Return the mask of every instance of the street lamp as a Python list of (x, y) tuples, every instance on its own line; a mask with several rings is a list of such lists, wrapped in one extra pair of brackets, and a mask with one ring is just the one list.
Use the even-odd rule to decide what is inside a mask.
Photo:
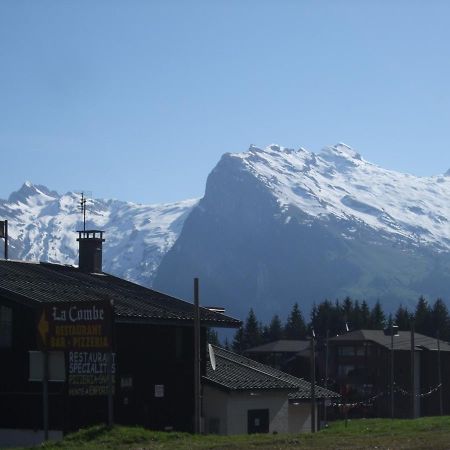
[(311, 340), (310, 354), (311, 370), (311, 432), (314, 433), (316, 432), (316, 398), (315, 385), (316, 381), (315, 366), (315, 334), (314, 329), (312, 329)]
[(391, 417), (393, 420), (394, 416), (394, 336), (398, 336), (398, 326), (392, 323), (390, 328), (391, 344), (391, 362), (390, 385), (390, 394), (391, 406), (390, 404), (391, 410)]

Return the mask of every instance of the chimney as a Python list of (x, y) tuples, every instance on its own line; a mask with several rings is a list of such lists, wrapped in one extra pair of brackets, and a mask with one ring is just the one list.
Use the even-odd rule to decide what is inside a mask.
[(390, 326), (389, 326), (382, 331), (384, 331), (384, 335), (389, 336), (399, 336), (399, 328), (397, 325), (393, 324)]
[(76, 239), (79, 243), (79, 270), (86, 273), (102, 273), (102, 244), (105, 240), (103, 237), (103, 231), (95, 230), (84, 230), (82, 231), (77, 231), (80, 236)]

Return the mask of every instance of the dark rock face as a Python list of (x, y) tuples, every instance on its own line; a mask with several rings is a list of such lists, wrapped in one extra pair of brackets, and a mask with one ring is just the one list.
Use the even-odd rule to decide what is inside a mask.
[(371, 302), (379, 299), (388, 310), (401, 304), (412, 307), (422, 293), (434, 301), (437, 296), (450, 298), (450, 259), (448, 253), (437, 254), (430, 249), (421, 249), (406, 240), (395, 239), (360, 222), (329, 217), (325, 219), (313, 219), (296, 207), (282, 210), (271, 190), (252, 174), (242, 168), (240, 161), (225, 154), (208, 178), (205, 196), (186, 220), (178, 240), (161, 261), (153, 287), (188, 300), (193, 297), (193, 277), (200, 277), (201, 305), (224, 306), (230, 314), (243, 318), (253, 306), (259, 319), (267, 320), (275, 313), (286, 314), (297, 300), (307, 315), (313, 303), (328, 299), (333, 300), (347, 296)]

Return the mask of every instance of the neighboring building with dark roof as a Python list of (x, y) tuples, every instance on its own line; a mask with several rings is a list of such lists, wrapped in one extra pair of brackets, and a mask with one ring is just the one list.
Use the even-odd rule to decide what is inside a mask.
[[(353, 342), (357, 345), (364, 343), (373, 343), (390, 350), (391, 348), (391, 336), (388, 330), (355, 330), (329, 339), (334, 346), (340, 346), (340, 343), (349, 343)], [(418, 351), (424, 350), (435, 351), (437, 350), (437, 342), (436, 338), (431, 337), (418, 333), (414, 333), (414, 340), (415, 346)], [(394, 351), (411, 351), (411, 333), (408, 331), (402, 331), (397, 334), (399, 335), (394, 335), (393, 344)], [(440, 352), (450, 352), (450, 343), (440, 340)]]
[(268, 365), (283, 371), (299, 377), (308, 377), (311, 371), (310, 364), (310, 348), (311, 344), (309, 340), (294, 340), (282, 339), (257, 346), (245, 350), (245, 354), (251, 358)]
[(255, 354), (260, 353), (264, 354), (271, 353), (277, 353), (286, 354), (284, 353), (294, 354), (307, 351), (310, 347), (310, 341), (306, 340), (294, 340), (282, 339), (280, 340), (274, 341), (257, 346), (249, 348), (245, 352), (249, 354)]
[[(29, 380), (29, 352), (38, 350), (37, 317), (43, 306), (49, 302), (54, 305), (76, 302), (107, 302), (112, 305), (115, 372), (114, 416), (117, 423), (140, 425), (155, 429), (171, 428), (192, 432), (194, 411), (194, 308), (192, 304), (105, 273), (101, 271), (101, 241), (92, 242), (92, 235), (80, 234), (80, 248), (83, 252), (79, 267), (45, 263), (32, 263), (13, 261), (0, 261), (0, 358), (2, 369), (0, 373), (0, 428), (42, 429), (42, 383)], [(107, 399), (105, 395), (70, 396), (65, 382), (49, 382), (49, 425), (52, 430), (73, 430), (79, 427), (107, 421)], [(206, 327), (238, 327), (241, 322), (228, 316), (201, 308), (201, 336), (202, 348), (206, 348)], [(202, 373), (206, 374), (206, 355), (202, 355)], [(102, 353), (89, 355), (85, 352), (89, 357), (104, 358)], [(68, 366), (69, 353), (63, 359)]]
[[(266, 432), (295, 433), (311, 430), (311, 384), (303, 379), (296, 377), (253, 360), (218, 347), (214, 346), (215, 370), (209, 360), (204, 378), (204, 408), (207, 432), (222, 434), (239, 434), (255, 432)], [(339, 398), (339, 394), (316, 385), (315, 393), (317, 400), (321, 402), (325, 399)]]
[[(342, 393), (347, 403), (359, 403), (351, 412), (356, 415), (386, 417), (390, 416), (391, 357), (393, 351), (394, 363), (394, 413), (396, 417), (407, 417), (439, 414), (440, 391), (442, 388), (443, 409), (446, 414), (450, 413), (450, 355), (450, 343), (439, 340), (439, 351), (437, 339), (414, 332), (414, 385), (412, 379), (411, 331), (401, 331), (391, 339), (390, 330), (355, 330), (329, 339), (329, 377), (334, 383), (335, 389)], [(441, 372), (442, 386), (439, 388), (439, 367)], [(412, 400), (413, 386), (415, 387), (414, 398), (414, 406)]]

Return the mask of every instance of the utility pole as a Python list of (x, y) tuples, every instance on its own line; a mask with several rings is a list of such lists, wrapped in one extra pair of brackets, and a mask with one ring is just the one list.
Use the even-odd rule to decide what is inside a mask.
[(0, 221), (0, 238), (4, 238), (4, 259), (8, 261), (8, 220), (3, 220), (5, 221)]
[(440, 344), (440, 337), (439, 330), (437, 330), (437, 346), (438, 350), (437, 355), (438, 361), (438, 375), (439, 395), (439, 410), (441, 417), (443, 414), (443, 397), (442, 380), (441, 365)]
[(415, 331), (414, 322), (415, 321), (411, 320), (411, 375), (411, 413), (412, 419), (416, 418), (416, 391), (415, 368)]
[(49, 354), (47, 350), (42, 351), (43, 359), (43, 393), (42, 391), (43, 397), (43, 421), (44, 441), (48, 441), (49, 437)]
[(391, 363), (390, 384), (390, 407), (391, 419), (394, 419), (394, 326), (392, 322), (391, 327)]
[(315, 371), (315, 335), (314, 330), (312, 330), (311, 341), (311, 346), (310, 348), (311, 352), (310, 356), (311, 370), (311, 432), (314, 433), (316, 432), (316, 400), (315, 385), (316, 381), (315, 376), (316, 378)]
[(201, 433), (201, 389), (200, 347), (200, 318), (199, 295), (199, 279), (194, 277), (194, 391), (195, 401), (194, 424), (194, 433)]
[[(329, 348), (329, 331), (327, 328), (326, 335), (326, 339), (325, 360), (325, 375), (324, 386), (326, 390), (328, 386), (328, 368)], [(327, 399), (325, 399), (324, 402), (324, 423), (328, 422), (327, 421)]]
[(108, 428), (112, 428), (114, 424), (114, 420), (113, 391), (113, 354), (112, 349), (109, 349), (107, 353), (107, 380), (108, 402)]

